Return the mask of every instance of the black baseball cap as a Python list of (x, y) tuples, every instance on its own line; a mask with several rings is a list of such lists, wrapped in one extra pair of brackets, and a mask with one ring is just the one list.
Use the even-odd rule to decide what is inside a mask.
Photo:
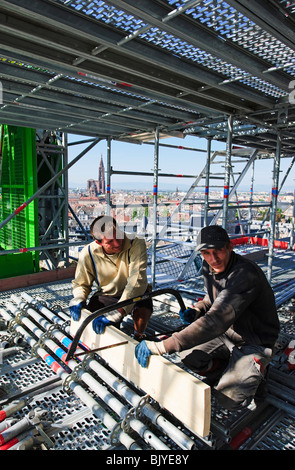
[(204, 249), (219, 249), (223, 247), (226, 243), (230, 241), (229, 237), (225, 229), (220, 226), (216, 225), (207, 226), (202, 229), (199, 233), (197, 239), (197, 245), (196, 250), (198, 251)]

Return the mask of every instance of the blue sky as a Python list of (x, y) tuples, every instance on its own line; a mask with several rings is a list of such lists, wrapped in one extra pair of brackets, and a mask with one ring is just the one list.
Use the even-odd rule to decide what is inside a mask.
[[(113, 170), (138, 171), (149, 172), (153, 171), (154, 159), (154, 145), (134, 144), (112, 141), (111, 146), (111, 162)], [(160, 146), (159, 157), (159, 172), (178, 174), (198, 175), (206, 163), (206, 153), (180, 149), (165, 148)], [(105, 167), (107, 163), (107, 144), (105, 139), (99, 143), (69, 170), (69, 187), (86, 187), (87, 179), (97, 179), (99, 163), (102, 155)], [(153, 191), (153, 178), (148, 176), (113, 175), (111, 181), (112, 189), (139, 189)], [(272, 183), (273, 159), (255, 161), (255, 170), (254, 191), (271, 191)], [(182, 139), (175, 138), (161, 139), (160, 143), (207, 150), (207, 140), (190, 136)], [(193, 182), (193, 178), (176, 178), (159, 177), (158, 191), (169, 189), (174, 191), (177, 186), (179, 190), (187, 190)], [(295, 184), (295, 171), (293, 167), (285, 183), (283, 190), (293, 192)], [(83, 150), (88, 144), (69, 146), (69, 162)], [(242, 191), (249, 191), (251, 184), (251, 168), (238, 188)], [(291, 163), (291, 158), (282, 158), (281, 163), (280, 182)], [(212, 150), (225, 150), (225, 143), (212, 141)], [(84, 137), (68, 134), (69, 143), (85, 139)], [(224, 171), (216, 166), (212, 166), (212, 171)], [(237, 165), (234, 171), (241, 171), (243, 165)], [(220, 180), (218, 184), (222, 185), (224, 181)]]

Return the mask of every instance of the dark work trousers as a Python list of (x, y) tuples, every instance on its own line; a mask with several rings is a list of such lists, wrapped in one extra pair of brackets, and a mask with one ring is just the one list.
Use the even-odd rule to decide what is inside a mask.
[[(147, 298), (139, 301), (134, 304), (131, 312), (131, 316), (133, 317), (135, 329), (140, 333), (143, 333), (151, 315), (153, 311), (153, 304), (151, 298)], [(92, 295), (89, 301), (87, 308), (89, 311), (94, 312), (104, 307), (109, 306), (118, 302), (118, 298), (106, 295), (101, 295), (98, 291)], [(118, 328), (121, 322), (121, 320), (116, 325)]]
[(96, 292), (91, 297), (87, 306), (87, 309), (92, 312), (94, 312), (101, 309), (102, 308), (115, 304), (118, 302), (118, 298), (110, 296), (104, 295), (100, 295), (100, 294)]
[(243, 345), (239, 346), (231, 342), (229, 338), (224, 334), (206, 343), (197, 346), (189, 350), (181, 351), (180, 356), (182, 361), (186, 366), (200, 375), (207, 378), (203, 381), (212, 386), (212, 392), (216, 397), (219, 403), (226, 408), (234, 410), (248, 405), (254, 396), (262, 380), (264, 379), (265, 371), (272, 357), (272, 350), (261, 346), (249, 345)]
[[(93, 312), (107, 306), (109, 306), (117, 303), (119, 299), (118, 298), (107, 295), (103, 295), (97, 292), (95, 292), (90, 299), (87, 308), (89, 311)], [(146, 299), (136, 302), (133, 306), (132, 312), (135, 308), (139, 308), (144, 307), (152, 311), (153, 311), (153, 305), (151, 297)]]

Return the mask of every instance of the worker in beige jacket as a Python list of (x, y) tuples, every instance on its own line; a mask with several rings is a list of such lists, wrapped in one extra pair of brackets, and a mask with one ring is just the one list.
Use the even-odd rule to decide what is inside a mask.
[[(70, 314), (74, 321), (79, 321), (81, 314), (81, 309), (86, 308), (92, 312), (109, 305), (143, 295), (148, 289), (146, 269), (147, 265), (147, 254), (145, 240), (136, 237), (132, 239), (119, 229), (114, 218), (107, 216), (98, 216), (91, 225), (90, 232), (95, 241), (84, 247), (80, 254), (73, 283), (73, 298), (70, 303)], [(145, 336), (145, 330), (152, 312), (152, 299), (145, 299), (97, 317), (92, 324), (94, 331), (98, 334), (104, 333), (105, 326), (112, 324), (119, 324), (126, 315), (131, 313), (134, 323), (134, 338), (141, 341)], [(86, 302), (91, 292), (94, 282), (99, 287), (90, 298), (88, 304)]]

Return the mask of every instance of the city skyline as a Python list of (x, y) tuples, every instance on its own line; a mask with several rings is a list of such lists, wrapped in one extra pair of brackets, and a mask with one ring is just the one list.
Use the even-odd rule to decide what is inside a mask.
[[(198, 175), (206, 165), (206, 154), (207, 140), (187, 135), (186, 139), (173, 138), (161, 139), (160, 143), (171, 145), (179, 148), (164, 147), (160, 146), (159, 153), (159, 173), (194, 175)], [(154, 146), (145, 144), (134, 144), (123, 142), (111, 141), (111, 165), (114, 171), (126, 171), (153, 172), (154, 158)], [(103, 140), (69, 169), (69, 188), (86, 188), (87, 180), (94, 179), (93, 175), (97, 175), (99, 164), (101, 156), (106, 170), (107, 141)], [(111, 189), (153, 191), (153, 176), (111, 175)], [(253, 191), (271, 191), (272, 185), (273, 159), (255, 160), (255, 175)], [(159, 177), (158, 186), (158, 191), (172, 191), (177, 188), (181, 191), (187, 191), (193, 182), (195, 178), (169, 177)], [(282, 192), (294, 191), (295, 179), (295, 171), (293, 166), (283, 187)], [(89, 144), (69, 145), (69, 162), (82, 151)], [(251, 169), (249, 169), (239, 187), (239, 191), (251, 191)], [(281, 158), (279, 186), (291, 162), (291, 158)], [(222, 142), (212, 141), (212, 151), (219, 150), (223, 152), (226, 148), (226, 144)], [(69, 143), (85, 140), (83, 136), (69, 135)], [(181, 147), (203, 149), (204, 152), (180, 149)]]

